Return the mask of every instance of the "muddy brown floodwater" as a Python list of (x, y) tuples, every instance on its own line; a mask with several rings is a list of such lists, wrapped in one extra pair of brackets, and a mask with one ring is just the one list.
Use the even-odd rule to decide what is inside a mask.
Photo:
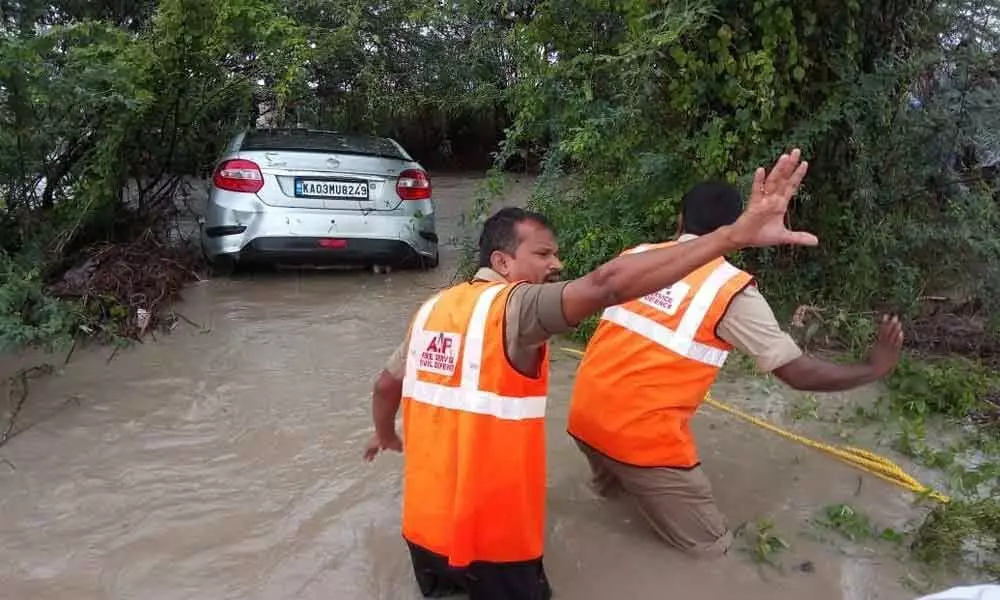
[[(351, 599), (408, 600), (418, 598), (400, 531), (400, 455), (385, 455), (369, 466), (359, 457), (370, 430), (369, 393), (373, 379), (404, 332), (412, 312), (427, 295), (450, 281), (458, 255), (449, 245), (438, 271), (376, 275), (366, 272), (282, 272), (203, 282), (188, 289), (179, 311), (206, 330), (181, 325), (173, 333), (121, 352), (108, 364), (108, 348), (81, 350), (56, 375), (35, 381), (20, 423), (32, 426), (0, 449), (0, 598), (32, 600), (138, 599)], [(759, 566), (741, 549), (715, 562), (697, 563), (658, 544), (627, 503), (597, 501), (586, 488), (587, 465), (565, 434), (566, 407), (576, 359), (555, 350), (550, 407), (547, 567), (558, 598), (576, 600), (667, 598), (857, 600), (914, 598), (901, 582), (907, 571), (886, 546), (851, 546), (816, 538), (810, 520), (827, 504), (850, 501), (886, 526), (900, 526), (913, 516), (908, 494), (812, 451), (705, 407), (695, 422), (705, 465), (730, 524), (767, 517), (792, 548), (778, 555), (785, 571)], [(475, 179), (442, 176), (435, 179), (442, 239), (458, 232), (459, 213), (471, 203)], [(729, 374), (716, 388), (718, 396), (760, 409), (775, 395), (757, 380)], [(3, 376), (39, 356), (8, 357), (0, 367)], [(521, 182), (509, 202), (523, 199), (528, 182)]]

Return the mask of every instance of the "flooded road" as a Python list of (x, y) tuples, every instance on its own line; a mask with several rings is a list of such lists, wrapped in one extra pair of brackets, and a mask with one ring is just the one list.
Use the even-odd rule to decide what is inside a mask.
[[(369, 466), (360, 456), (371, 429), (369, 398), (372, 381), (403, 334), (412, 313), (426, 296), (449, 282), (458, 259), (454, 247), (446, 247), (438, 271), (376, 275), (365, 272), (275, 273), (209, 281), (190, 287), (179, 310), (204, 330), (182, 324), (171, 334), (121, 352), (108, 364), (108, 348), (81, 350), (54, 376), (35, 381), (21, 422), (33, 426), (0, 450), (0, 598), (32, 600), (139, 599), (143, 600), (304, 599), (412, 600), (419, 599), (400, 532), (400, 455), (386, 454)], [(626, 502), (600, 502), (586, 489), (587, 464), (565, 433), (566, 409), (576, 358), (557, 349), (553, 365), (549, 428), (549, 509), (546, 565), (558, 599), (579, 600), (649, 598), (891, 600), (917, 597), (901, 583), (908, 569), (896, 561), (891, 547), (818, 540), (811, 521), (822, 506), (845, 501), (865, 510), (881, 525), (899, 527), (914, 515), (906, 493), (805, 448), (706, 408), (695, 421), (705, 465), (730, 524), (769, 517), (791, 549), (776, 556), (784, 570), (758, 565), (740, 540), (728, 557), (700, 564), (660, 545)], [(439, 176), (435, 181), (442, 241), (458, 231), (458, 214), (471, 202), (474, 181)], [(716, 389), (718, 397), (752, 406), (768, 396), (757, 381), (729, 375)], [(18, 361), (8, 360), (1, 375), (9, 375)]]

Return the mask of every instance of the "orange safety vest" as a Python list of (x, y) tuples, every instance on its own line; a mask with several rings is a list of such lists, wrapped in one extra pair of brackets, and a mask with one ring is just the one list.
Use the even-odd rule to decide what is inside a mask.
[(445, 290), (424, 303), (412, 323), (403, 386), (404, 479), (402, 529), (405, 540), (447, 558), (450, 566), (463, 567), (473, 561), (510, 562), (540, 559), (543, 555), (546, 471), (544, 418), (548, 383), (548, 348), (545, 344), (538, 378), (522, 376), (507, 360), (504, 341), (504, 320), (506, 303), (516, 284), (475, 281)]
[[(719, 257), (673, 285), (639, 299), (607, 308), (587, 348), (576, 377), (568, 420), (568, 432), (574, 437), (611, 458), (630, 465), (649, 467), (695, 467), (700, 461), (688, 423), (712, 385), (732, 346), (716, 335), (716, 328), (734, 297), (753, 282), (753, 277)], [(666, 243), (635, 247), (625, 253), (640, 252), (677, 243)]]

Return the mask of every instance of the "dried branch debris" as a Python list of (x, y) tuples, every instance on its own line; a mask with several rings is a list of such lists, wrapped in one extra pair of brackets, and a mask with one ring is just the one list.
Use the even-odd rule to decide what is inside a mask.
[(49, 287), (49, 293), (58, 297), (80, 299), (95, 328), (109, 322), (114, 324), (114, 333), (119, 336), (137, 340), (147, 331), (165, 325), (164, 310), (172, 301), (176, 300), (187, 283), (200, 279), (203, 259), (199, 252), (188, 247), (172, 243), (149, 228), (132, 241), (123, 243), (97, 243), (85, 249), (78, 264), (65, 272), (60, 279)]

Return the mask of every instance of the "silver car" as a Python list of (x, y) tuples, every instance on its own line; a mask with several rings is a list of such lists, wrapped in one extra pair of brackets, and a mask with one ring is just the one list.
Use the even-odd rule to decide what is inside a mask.
[(262, 129), (243, 132), (232, 139), (214, 171), (202, 234), (203, 247), (210, 262), (225, 269), (248, 261), (304, 265), (343, 264), (382, 268), (396, 266), (437, 267), (439, 259), (431, 181), (427, 172), (393, 139), (302, 129)]

